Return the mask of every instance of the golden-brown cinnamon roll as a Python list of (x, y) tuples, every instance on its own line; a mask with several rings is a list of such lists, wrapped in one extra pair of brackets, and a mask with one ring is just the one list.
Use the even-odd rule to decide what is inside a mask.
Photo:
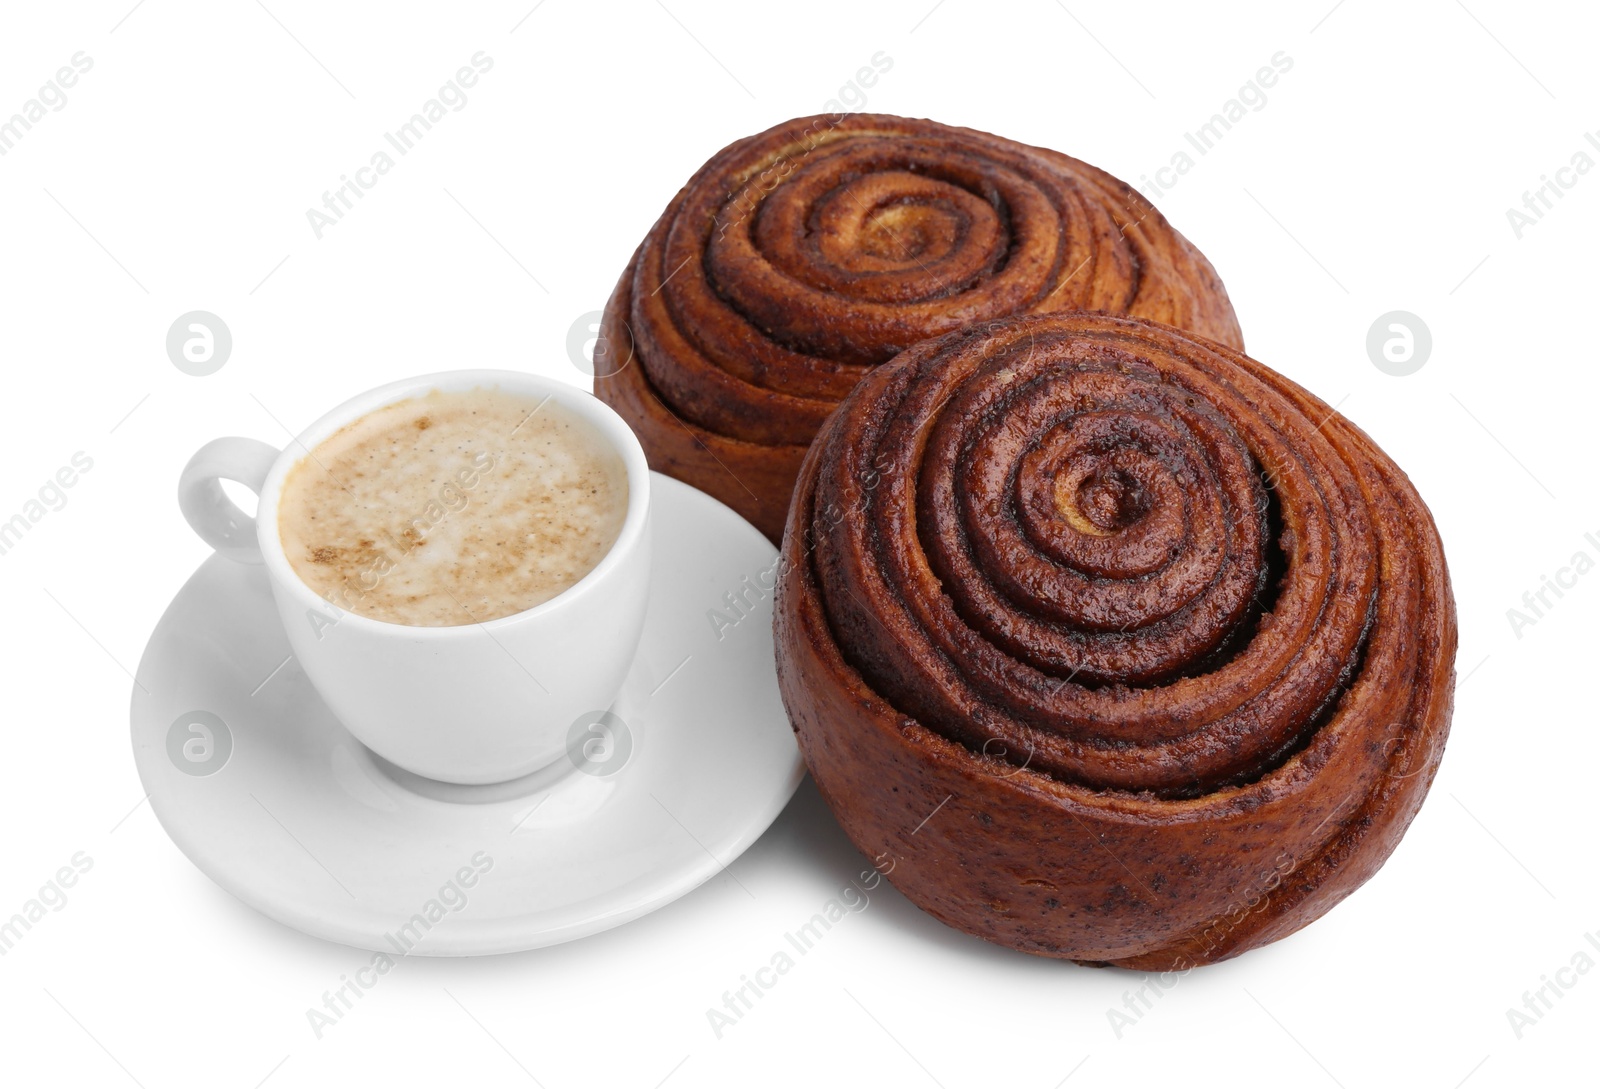
[(847, 834), (911, 900), (950, 926), (1039, 955), (1162, 970), (1211, 963), (1285, 936), (1317, 918), (1369, 878), (1388, 857), (1423, 801), (1441, 756), (1452, 707), (1455, 613), (1444, 557), (1430, 514), (1402, 471), (1355, 426), (1296, 384), (1234, 350), (1162, 325), (1112, 316), (1075, 314), (1010, 318), (920, 344), (869, 374), (826, 425), (803, 466), (784, 542), (776, 618), (780, 687), (809, 769)]
[(629, 263), (604, 311), (595, 389), (637, 430), (653, 467), (715, 495), (778, 541), (799, 463), (823, 419), (869, 370), (919, 340), (1013, 314), (1081, 309), (1154, 318), (1242, 348), (1233, 309), (1212, 267), (1145, 199), (1120, 180), (1065, 155), (968, 129), (883, 115), (803, 117), (734, 143), (709, 160), (670, 203)]

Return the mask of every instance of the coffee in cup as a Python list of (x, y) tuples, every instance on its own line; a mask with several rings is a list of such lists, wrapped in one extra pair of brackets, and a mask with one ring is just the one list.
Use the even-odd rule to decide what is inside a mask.
[(285, 478), (278, 506), (278, 528), (284, 553), (301, 581), (341, 609), (390, 623), (425, 626), (475, 624), (529, 610), (572, 587), (599, 563), (618, 538), (628, 507), (627, 473), (621, 457), (594, 426), (550, 398), (537, 398), (491, 386), (465, 390), (435, 390), (380, 407), (337, 430), (298, 461)]

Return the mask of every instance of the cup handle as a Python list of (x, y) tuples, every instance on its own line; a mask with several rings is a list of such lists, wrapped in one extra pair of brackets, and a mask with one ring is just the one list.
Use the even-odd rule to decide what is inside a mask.
[(179, 481), (179, 506), (185, 518), (200, 537), (229, 559), (246, 564), (262, 564), (263, 558), (258, 542), (256, 520), (245, 513), (227, 497), (220, 484), (221, 479), (233, 480), (260, 494), (270, 469), (281, 453), (278, 449), (256, 439), (225, 436), (209, 442), (197, 451), (184, 468)]

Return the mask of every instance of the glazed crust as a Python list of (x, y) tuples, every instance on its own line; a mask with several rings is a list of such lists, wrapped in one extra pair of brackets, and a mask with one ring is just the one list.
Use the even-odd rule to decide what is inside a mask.
[(799, 465), (823, 420), (868, 371), (919, 340), (1016, 314), (1084, 309), (1156, 319), (1241, 348), (1240, 330), (1225, 291), (1210, 263), (1130, 186), (1079, 160), (977, 131), (883, 114), (802, 117), (736, 142), (709, 160), (671, 202), (626, 267), (605, 310), (595, 391), (630, 421), (655, 468), (717, 496), (778, 541)]
[(917, 905), (951, 926), (1027, 953), (1148, 970), (1177, 970), (1224, 959), (1298, 931), (1364, 883), (1390, 855), (1424, 799), (1444, 750), (1452, 704), (1457, 624), (1444, 555), (1429, 512), (1403, 472), (1357, 427), (1292, 382), (1227, 346), (1146, 321), (1075, 313), (1020, 318), (922, 343), (866, 377), (827, 424), (803, 465), (783, 547), (775, 622), (780, 686), (800, 747), (823, 796), (851, 839)]

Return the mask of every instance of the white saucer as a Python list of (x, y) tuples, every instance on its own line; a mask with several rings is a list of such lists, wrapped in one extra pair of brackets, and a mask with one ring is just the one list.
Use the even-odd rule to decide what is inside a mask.
[(614, 713), (624, 725), (590, 731), (575, 723), (572, 758), (511, 784), (464, 788), (420, 779), (377, 758), (340, 727), (289, 653), (263, 570), (214, 555), (190, 578), (159, 622), (140, 663), (132, 703), (132, 740), (138, 771), (155, 813), (174, 842), (218, 885), (273, 919), (320, 938), (392, 954), (471, 955), (520, 951), (583, 937), (637, 918), (680, 897), (719, 872), (757, 839), (788, 802), (805, 771), (777, 690), (771, 629), (771, 583), (776, 552), (764, 537), (723, 504), (677, 481), (652, 473), (654, 564), (645, 635)]

